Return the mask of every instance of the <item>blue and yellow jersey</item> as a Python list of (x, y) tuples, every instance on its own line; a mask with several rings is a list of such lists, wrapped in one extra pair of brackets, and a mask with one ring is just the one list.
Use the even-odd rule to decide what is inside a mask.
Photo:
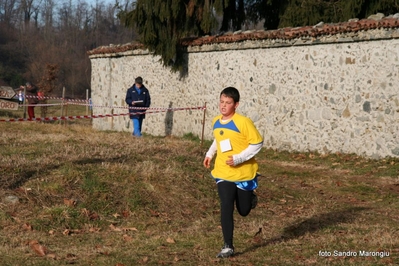
[(222, 114), (214, 118), (212, 123), (213, 127), (213, 134), (217, 144), (217, 153), (215, 161), (215, 166), (211, 173), (214, 178), (228, 181), (237, 182), (248, 181), (253, 179), (256, 177), (258, 169), (258, 165), (254, 157), (236, 166), (230, 166), (226, 164), (229, 156), (237, 155), (247, 148), (250, 144), (259, 144), (263, 142), (262, 137), (256, 128), (252, 120), (239, 114), (235, 113), (230, 120), (223, 122), (222, 120)]

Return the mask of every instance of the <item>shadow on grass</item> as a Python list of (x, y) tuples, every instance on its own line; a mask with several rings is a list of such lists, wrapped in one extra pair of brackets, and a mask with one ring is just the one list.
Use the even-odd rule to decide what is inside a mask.
[[(24, 185), (28, 181), (37, 178), (41, 176), (46, 176), (47, 173), (51, 171), (59, 168), (63, 166), (66, 162), (63, 164), (45, 165), (39, 169), (31, 170), (33, 169), (25, 169), (21, 170), (17, 173), (11, 176), (3, 175), (0, 171), (0, 189), (12, 189), (10, 190), (16, 189)], [(118, 162), (122, 160), (120, 157), (116, 157), (112, 158), (103, 159), (99, 158), (86, 158), (73, 161), (72, 162), (73, 165), (100, 164), (108, 162), (111, 163)], [(13, 169), (4, 169), (3, 173), (10, 173), (15, 172)]]
[(2, 176), (0, 179), (0, 189), (15, 189), (21, 186), (28, 180), (37, 173), (37, 171), (31, 170), (24, 170), (26, 171), (22, 171), (22, 172), (10, 177), (11, 176)]
[[(109, 158), (83, 158), (78, 160), (74, 160), (73, 162), (74, 166), (75, 164), (78, 165), (97, 164), (108, 163), (116, 163), (120, 162), (121, 163), (125, 161), (125, 160), (126, 159), (121, 156), (115, 156), (117, 157)], [(136, 159), (136, 161), (140, 161), (141, 160)]]
[(341, 223), (349, 223), (355, 220), (358, 212), (365, 211), (371, 208), (359, 207), (353, 207), (347, 209), (325, 213), (320, 214), (312, 217), (303, 221), (287, 227), (283, 229), (282, 234), (267, 240), (261, 243), (253, 245), (240, 253), (235, 253), (238, 255), (253, 251), (259, 248), (297, 238), (306, 234), (307, 233), (312, 233), (325, 228)]

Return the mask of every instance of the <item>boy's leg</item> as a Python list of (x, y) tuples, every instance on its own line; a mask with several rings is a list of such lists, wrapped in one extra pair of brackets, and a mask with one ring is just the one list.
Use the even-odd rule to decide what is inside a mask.
[(139, 121), (139, 129), (141, 135), (141, 133), (143, 120), (143, 116), (141, 115), (140, 114)]
[(236, 204), (237, 210), (241, 216), (247, 216), (250, 212), (253, 207), (252, 205), (253, 197), (253, 191), (248, 191), (237, 188), (237, 197)]
[(135, 117), (133, 119), (132, 117), (133, 127), (133, 135), (139, 137), (141, 136), (140, 127), (139, 119)]
[(236, 198), (236, 187), (235, 183), (231, 182), (224, 181), (217, 184), (218, 192), (220, 198), (221, 204), (221, 223), (223, 236), (225, 244), (233, 248), (233, 238), (234, 222), (233, 218), (234, 206), (234, 202)]
[(134, 135), (134, 130), (136, 127), (134, 125), (134, 118), (131, 118), (132, 122), (133, 129), (132, 132), (133, 137)]

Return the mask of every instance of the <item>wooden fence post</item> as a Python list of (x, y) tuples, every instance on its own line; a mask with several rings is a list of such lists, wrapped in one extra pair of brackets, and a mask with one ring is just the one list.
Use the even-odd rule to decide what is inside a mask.
[(26, 105), (27, 101), (26, 100), (26, 86), (24, 86), (24, 93), (23, 106), (24, 104), (23, 111), (23, 118), (26, 119), (26, 112), (27, 110)]
[[(63, 87), (62, 93), (62, 97), (61, 112), (61, 117), (65, 116), (64, 115), (64, 107), (65, 91), (65, 87)], [(62, 125), (62, 120), (60, 122)]]
[(203, 115), (202, 128), (201, 142), (201, 146), (200, 144), (201, 148), (203, 146), (204, 138), (204, 129), (205, 125), (206, 111), (206, 101), (204, 104), (204, 111)]
[(86, 90), (86, 117), (88, 115), (89, 105), (89, 96), (88, 98), (89, 92), (87, 88)]

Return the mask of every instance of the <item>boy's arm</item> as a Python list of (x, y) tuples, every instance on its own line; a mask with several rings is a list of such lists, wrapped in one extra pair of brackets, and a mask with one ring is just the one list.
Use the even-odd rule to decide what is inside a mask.
[(134, 100), (131, 99), (131, 95), (129, 90), (131, 89), (128, 89), (126, 93), (125, 102), (127, 103), (125, 104), (132, 105), (132, 101)]
[(137, 103), (134, 102), (137, 101), (137, 96), (136, 98), (132, 92), (131, 88), (130, 87), (127, 91), (125, 99), (125, 101), (128, 105), (137, 106), (138, 106)]
[(261, 149), (263, 145), (263, 142), (262, 142), (258, 144), (251, 144), (244, 150), (240, 153), (235, 155), (233, 155), (234, 166), (235, 166), (253, 158)]
[(147, 89), (147, 100), (145, 108), (146, 107), (150, 107), (151, 103), (151, 97), (149, 92)]
[(212, 144), (208, 150), (206, 154), (206, 158), (207, 157), (212, 159), (215, 154), (217, 150), (217, 147), (216, 140), (214, 139)]
[(216, 141), (214, 140), (211, 146), (206, 154), (206, 155), (204, 159), (203, 164), (206, 168), (210, 168), (211, 161), (213, 157), (217, 150)]

